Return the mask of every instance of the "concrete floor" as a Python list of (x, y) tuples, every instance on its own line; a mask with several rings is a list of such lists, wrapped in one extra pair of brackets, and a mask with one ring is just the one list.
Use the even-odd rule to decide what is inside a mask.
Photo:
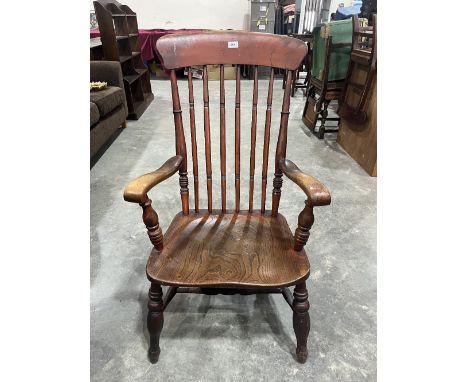
[[(159, 362), (153, 366), (147, 359), (148, 336), (145, 325), (148, 282), (145, 276), (145, 266), (151, 246), (142, 222), (140, 207), (123, 201), (122, 192), (127, 182), (140, 175), (154, 170), (175, 153), (171, 96), (169, 81), (151, 81), (155, 99), (140, 120), (130, 123), (91, 170), (91, 380), (99, 381), (376, 381), (376, 179), (368, 176), (336, 143), (334, 134), (330, 134), (321, 142), (300, 122), (304, 101), (300, 92), (291, 101), (287, 156), (303, 170), (318, 177), (332, 192), (332, 206), (316, 208), (314, 225), (306, 248), (311, 264), (311, 276), (308, 281), (311, 327), (309, 339), (309, 358), (306, 364), (299, 364), (294, 360), (295, 340), (292, 324), (292, 312), (281, 295), (253, 296), (226, 296), (176, 295), (166, 311)], [(150, 194), (164, 232), (180, 207), (178, 179), (176, 175), (156, 187)], [(252, 83), (242, 81), (242, 96), (241, 207), (246, 208), (248, 201), (248, 168), (250, 144), (250, 112)], [(210, 82), (214, 207), (220, 206), (218, 82)], [(228, 181), (228, 208), (234, 205), (234, 144), (234, 81), (226, 81)], [(280, 210), (294, 231), (305, 197), (300, 189), (285, 177)], [(201, 81), (196, 81), (195, 87), (199, 156), (201, 206), (206, 206)], [(261, 80), (259, 86), (256, 191), (255, 204), (259, 207), (259, 197), (264, 114), (268, 81)], [(281, 101), (281, 80), (276, 80), (275, 84), (267, 207), (271, 206), (271, 183)], [(186, 83), (180, 81), (180, 89), (188, 153), (191, 158)]]

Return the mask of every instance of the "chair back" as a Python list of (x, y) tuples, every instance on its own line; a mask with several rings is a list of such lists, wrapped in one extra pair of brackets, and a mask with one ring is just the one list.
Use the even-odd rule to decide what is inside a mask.
[(270, 67), (264, 135), (263, 142), (261, 212), (265, 213), (267, 175), (274, 78), (274, 67), (287, 70), (287, 78), (282, 103), (280, 124), (275, 157), (275, 171), (273, 183), (272, 208), (272, 215), (276, 217), (281, 193), (282, 173), (279, 167), (279, 160), (285, 158), (291, 88), (294, 72), (307, 54), (307, 45), (302, 41), (290, 37), (259, 33), (224, 31), (165, 35), (156, 42), (157, 52), (163, 65), (170, 73), (176, 140), (176, 154), (183, 156), (183, 162), (179, 173), (183, 214), (189, 214), (187, 154), (177, 79), (175, 69), (188, 68), (188, 77), (189, 109), (194, 185), (194, 211), (199, 212), (198, 149), (196, 135), (192, 66), (203, 66), (204, 143), (207, 183), (208, 204), (207, 208), (210, 213), (213, 209), (211, 134), (208, 83), (208, 65), (214, 64), (219, 65), (220, 89), (220, 136), (221, 210), (226, 213), (226, 121), (224, 71), (224, 64), (236, 64), (235, 121), (234, 125), (235, 153), (235, 211), (240, 212), (240, 161), (241, 124), (240, 111), (241, 75), (240, 65), (253, 65), (253, 83), (252, 114), (250, 128), (251, 135), (249, 186), (249, 212), (253, 211), (256, 133), (257, 129), (258, 77), (258, 66)]

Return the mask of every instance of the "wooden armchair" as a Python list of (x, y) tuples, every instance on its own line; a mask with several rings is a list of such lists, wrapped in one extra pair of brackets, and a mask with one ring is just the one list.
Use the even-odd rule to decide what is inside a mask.
[(342, 92), (340, 96), (340, 102), (338, 110), (338, 114), (342, 117), (356, 124), (363, 125), (368, 117), (364, 109), (370, 95), (370, 90), (377, 71), (377, 17), (374, 13), (372, 17), (372, 26), (361, 26), (357, 15), (353, 15), (352, 19), (353, 23), (352, 48), (346, 81)]
[[(303, 112), (302, 120), (307, 127), (320, 139), (324, 138), (325, 133), (337, 132), (339, 127), (340, 121), (340, 117), (328, 117), (328, 107), (331, 101), (338, 101), (344, 86), (345, 72), (341, 73), (340, 68), (346, 70), (349, 60), (349, 56), (351, 48), (352, 29), (350, 21), (333, 22), (314, 28), (313, 64), (312, 69), (313, 73), (310, 77), (306, 94), (307, 97)], [(326, 121), (336, 121), (338, 125), (327, 128)], [(316, 132), (316, 125), (319, 119), (321, 124)]]
[[(308, 296), (305, 281), (311, 272), (304, 246), (309, 238), (309, 231), (314, 221), (313, 207), (330, 204), (330, 194), (326, 187), (313, 177), (304, 173), (292, 162), (286, 158), (287, 133), (291, 87), (294, 72), (308, 51), (305, 43), (289, 37), (268, 34), (226, 31), (170, 35), (158, 39), (157, 48), (165, 68), (170, 70), (176, 143), (175, 155), (157, 170), (136, 179), (125, 188), (124, 200), (139, 204), (143, 209), (143, 218), (153, 247), (145, 270), (150, 283), (147, 324), (150, 335), (149, 359), (153, 363), (157, 362), (160, 353), (159, 340), (163, 324), (163, 312), (176, 293), (234, 294), (281, 293), (293, 310), (293, 325), (297, 340), (296, 354), (299, 362), (305, 362), (307, 357), (307, 339), (309, 331)], [(189, 111), (193, 166), (194, 208), (189, 210), (189, 188), (186, 146), (175, 69), (203, 64), (204, 131), (208, 202), (207, 209), (200, 209), (197, 148), (192, 72), (188, 71)], [(240, 68), (242, 64), (254, 66), (249, 185), (249, 210), (241, 210), (240, 195), (240, 141), (241, 137), (240, 116)], [(220, 113), (221, 209), (213, 209), (210, 122), (207, 64), (220, 64)], [(235, 107), (235, 210), (226, 210), (226, 123), (224, 77), (224, 64), (237, 64)], [(254, 209), (253, 205), (258, 88), (258, 65), (271, 67), (268, 91), (263, 152), (260, 209)], [(265, 209), (274, 75), (274, 67), (287, 70), (287, 85), (284, 91), (279, 133), (276, 149), (271, 211)], [(147, 195), (152, 188), (178, 171), (182, 211), (175, 216), (164, 237), (157, 216)], [(284, 217), (278, 211), (280, 202), (283, 173), (299, 186), (306, 195), (305, 207), (298, 217), (298, 226), (293, 235)], [(169, 286), (164, 300), (161, 285)], [(295, 286), (294, 293), (289, 290), (288, 286)]]
[[(303, 89), (304, 94), (306, 94), (309, 84), (311, 76), (312, 62), (312, 49), (314, 36), (311, 34), (291, 34), (290, 36), (301, 40), (305, 42), (308, 48), (308, 52), (296, 71), (293, 77), (292, 90), (291, 96), (294, 97), (297, 89)], [(307, 73), (305, 78), (302, 82), (298, 81), (300, 72), (305, 72)], [(283, 90), (285, 86), (287, 73), (285, 71), (283, 79)]]

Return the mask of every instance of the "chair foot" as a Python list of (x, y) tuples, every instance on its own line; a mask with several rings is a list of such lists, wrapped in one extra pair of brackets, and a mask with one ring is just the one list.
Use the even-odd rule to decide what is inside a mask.
[(296, 285), (293, 296), (294, 297), (293, 304), (293, 326), (297, 341), (296, 354), (298, 362), (305, 363), (308, 357), (307, 342), (308, 336), (310, 329), (310, 319), (308, 311), (309, 308), (308, 295), (305, 282)]
[(324, 139), (325, 130), (324, 126), (320, 126), (318, 131), (317, 136), (320, 139)]
[(325, 100), (323, 109), (321, 112), (321, 125), (318, 132), (318, 138), (320, 139), (324, 139), (325, 129), (325, 123), (328, 116), (328, 109), (329, 101)]
[(308, 352), (307, 348), (303, 349), (304, 350), (299, 350), (297, 347), (296, 352), (297, 361), (302, 364), (306, 362), (308, 357)]
[(162, 289), (160, 285), (152, 282), (148, 295), (149, 296), (148, 307), (147, 325), (150, 335), (150, 345), (148, 354), (151, 363), (157, 363), (160, 353), (159, 341), (164, 322), (163, 311), (164, 308), (162, 296), (163, 297)]
[(123, 129), (127, 127), (127, 124), (126, 120), (122, 123), (121, 128)]
[(149, 359), (152, 364), (154, 364), (158, 362), (160, 353), (160, 350), (154, 351), (153, 351), (150, 349), (148, 353)]

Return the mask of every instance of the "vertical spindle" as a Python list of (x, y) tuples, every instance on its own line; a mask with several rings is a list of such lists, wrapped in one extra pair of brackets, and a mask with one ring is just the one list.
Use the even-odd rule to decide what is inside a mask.
[(258, 92), (258, 66), (255, 66), (254, 71), (254, 83), (252, 103), (252, 108), (251, 131), (251, 139), (250, 162), (250, 168), (249, 191), (249, 212), (253, 212), (253, 204), (254, 184), (255, 162), (256, 133), (257, 125), (257, 114)]
[(235, 211), (238, 212), (240, 211), (240, 65), (237, 65), (236, 70), (236, 83), (235, 106), (235, 193)]
[(171, 70), (170, 74), (170, 78), (172, 94), (173, 108), (174, 120), (176, 135), (176, 154), (182, 156), (183, 160), (179, 172), (179, 180), (183, 214), (188, 216), (189, 210), (189, 196), (187, 170), (187, 160), (185, 139), (183, 127), (182, 116), (177, 82), (175, 70)]
[(209, 105), (208, 78), (208, 74), (207, 65), (204, 65), (203, 70), (203, 90), (204, 112), (204, 127), (205, 149), (206, 168), (207, 180), (208, 206), (208, 210), (211, 214), (212, 210), (212, 174), (211, 151), (210, 124)]
[(271, 68), (270, 74), (268, 91), (267, 100), (267, 105), (265, 121), (264, 141), (263, 148), (263, 154), (262, 177), (262, 184), (261, 207), (261, 213), (265, 213), (266, 195), (267, 180), (268, 164), (269, 148), (270, 138), (271, 114), (272, 106), (273, 88), (274, 80), (274, 68)]
[(199, 192), (198, 169), (197, 141), (196, 135), (195, 116), (194, 104), (193, 85), (193, 81), (192, 68), (189, 68), (188, 76), (189, 98), (190, 129), (191, 133), (191, 138), (192, 158), (193, 166), (194, 188), (194, 194), (195, 212), (199, 213)]
[(287, 130), (289, 114), (289, 109), (293, 75), (294, 71), (288, 70), (286, 84), (284, 92), (280, 124), (280, 129), (277, 143), (275, 159), (275, 171), (273, 183), (272, 206), (272, 216), (277, 216), (281, 194), (282, 181), (282, 172), (279, 167), (279, 161), (285, 158), (287, 141)]
[(220, 146), (221, 168), (221, 190), (222, 208), (222, 212), (226, 212), (226, 131), (225, 100), (224, 75), (224, 65), (220, 65)]

